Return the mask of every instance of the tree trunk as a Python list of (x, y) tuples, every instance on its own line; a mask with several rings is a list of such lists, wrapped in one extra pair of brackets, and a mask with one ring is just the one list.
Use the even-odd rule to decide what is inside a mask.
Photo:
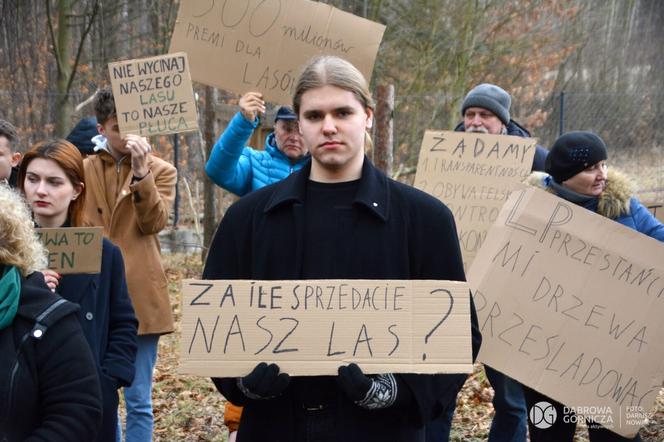
[(56, 117), (55, 136), (63, 138), (68, 133), (72, 112), (72, 106), (68, 96), (68, 87), (70, 71), (69, 65), (70, 55), (69, 44), (70, 36), (69, 15), (71, 11), (71, 0), (58, 0), (58, 16), (57, 45), (54, 49), (54, 55), (58, 64), (57, 79), (57, 96)]
[[(215, 211), (215, 184), (209, 179), (204, 179), (204, 246), (202, 250), (202, 260), (205, 261), (210, 244), (216, 227)], [(204, 163), (210, 156), (214, 145), (216, 132), (215, 123), (215, 106), (217, 93), (217, 89), (206, 85), (205, 90), (204, 130), (205, 156)]]
[(393, 124), (394, 102), (395, 94), (393, 85), (379, 85), (376, 89), (376, 95), (377, 99), (375, 116), (376, 124), (376, 133), (374, 163), (381, 170), (389, 176), (392, 174), (393, 160)]

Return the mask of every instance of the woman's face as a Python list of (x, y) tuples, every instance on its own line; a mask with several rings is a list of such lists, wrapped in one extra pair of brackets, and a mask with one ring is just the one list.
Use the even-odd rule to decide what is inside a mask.
[(26, 168), (25, 180), (23, 184), (26, 199), (33, 213), (36, 222), (43, 227), (61, 227), (67, 219), (69, 204), (78, 197), (82, 189), (82, 183), (75, 187), (55, 160), (40, 158), (34, 158)]
[(567, 180), (563, 181), (563, 185), (571, 190), (584, 195), (593, 196), (599, 196), (605, 188), (608, 168), (606, 161), (600, 161), (575, 175)]

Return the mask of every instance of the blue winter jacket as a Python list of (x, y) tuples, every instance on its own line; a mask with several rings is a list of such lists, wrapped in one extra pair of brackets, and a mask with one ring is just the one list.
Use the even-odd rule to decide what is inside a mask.
[[(633, 190), (630, 180), (620, 172), (609, 169), (606, 187), (598, 199), (597, 206), (590, 209), (599, 214), (655, 239), (664, 242), (664, 225), (647, 210), (633, 195)], [(534, 172), (527, 180), (528, 184), (542, 188), (552, 193), (556, 193), (551, 186), (552, 177), (544, 173)]]
[(245, 146), (258, 123), (258, 118), (253, 122), (247, 121), (239, 111), (215, 144), (212, 153), (205, 166), (205, 170), (209, 178), (219, 186), (237, 195), (241, 196), (265, 186), (281, 180), (301, 168), (309, 159), (309, 154), (298, 160), (295, 164), (291, 164), (290, 159), (277, 148), (273, 132), (268, 135), (263, 152), (247, 146)]

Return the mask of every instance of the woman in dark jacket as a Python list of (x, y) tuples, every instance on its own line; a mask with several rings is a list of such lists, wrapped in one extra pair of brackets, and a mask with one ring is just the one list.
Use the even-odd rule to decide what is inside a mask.
[[(118, 388), (130, 385), (133, 379), (136, 344), (137, 323), (126, 286), (124, 265), (120, 249), (105, 238), (103, 242), (101, 268), (100, 273), (60, 275), (50, 270), (44, 271), (46, 281), (50, 288), (66, 299), (79, 304), (78, 318), (96, 362), (103, 396), (103, 422), (96, 441), (115, 441), (117, 425)], [(24, 156), (19, 172), (19, 184), (32, 210), (35, 223), (41, 227), (81, 227), (85, 189), (82, 156), (74, 146), (65, 140), (52, 140), (37, 145)]]
[[(610, 170), (606, 164), (607, 156), (606, 146), (600, 137), (590, 132), (579, 131), (564, 134), (555, 141), (547, 158), (545, 169), (547, 174), (535, 172), (528, 178), (528, 184), (542, 188), (564, 199), (586, 208), (658, 240), (664, 242), (664, 227), (633, 195), (633, 190), (628, 178), (616, 171)], [(531, 389), (524, 386), (527, 405), (530, 410), (537, 402), (544, 401), (551, 403), (556, 410), (558, 416), (553, 426), (545, 429), (538, 429), (529, 420), (530, 441), (572, 442), (576, 427), (576, 420), (573, 412), (566, 413), (563, 405)], [(640, 435), (632, 439), (622, 437), (595, 423), (588, 421), (588, 427), (590, 442), (641, 441)]]
[(45, 251), (36, 239), (28, 211), (20, 197), (5, 186), (0, 186), (0, 286), (0, 397), (0, 441), (93, 441), (101, 420), (101, 393), (93, 359), (74, 313), (78, 309), (75, 305), (53, 294), (47, 289), (42, 275), (37, 270), (45, 265)]

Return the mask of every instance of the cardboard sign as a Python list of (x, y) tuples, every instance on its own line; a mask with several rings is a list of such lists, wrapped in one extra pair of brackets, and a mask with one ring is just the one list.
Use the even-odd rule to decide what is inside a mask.
[(465, 268), (468, 269), (481, 246), (491, 225), (496, 219), (501, 208), (515, 185), (523, 181), (530, 173), (536, 148), (536, 140), (532, 138), (445, 131), (426, 131), (422, 142), (414, 185), (444, 202), (453, 212), (456, 223)]
[(181, 2), (169, 52), (184, 51), (188, 53), (191, 64), (192, 79), (202, 83), (242, 94), (248, 91), (261, 91), (267, 101), (291, 105), (293, 88), (303, 65), (315, 55), (326, 54), (339, 56), (351, 62), (370, 80), (376, 55), (386, 26), (353, 15), (324, 4), (307, 0), (227, 0), (221, 3), (210, 0), (191, 0)]
[(198, 118), (186, 53), (173, 53), (154, 57), (110, 63), (108, 64), (121, 135), (134, 134), (146, 136), (184, 132), (198, 130)]
[(336, 375), (338, 366), (352, 362), (358, 363), (365, 373), (399, 372), (404, 373), (468, 373), (472, 371), (472, 351), (468, 285), (464, 282), (437, 281), (353, 280), (253, 281), (241, 280), (216, 281), (184, 280), (183, 285), (182, 328), (180, 371), (186, 373), (207, 376), (229, 377), (247, 375), (260, 361), (277, 362), (282, 370), (292, 375)]
[(100, 272), (102, 252), (102, 227), (91, 227), (89, 228), (39, 228), (35, 229), (38, 237), (48, 251), (48, 268), (61, 274), (94, 273)]
[(650, 410), (662, 385), (664, 374), (664, 348), (661, 344), (664, 327), (664, 244), (590, 211), (538, 189), (524, 188), (514, 191), (501, 211), (468, 275), (473, 292), (483, 339), (479, 360), (565, 405), (576, 412), (623, 436), (633, 437)]

